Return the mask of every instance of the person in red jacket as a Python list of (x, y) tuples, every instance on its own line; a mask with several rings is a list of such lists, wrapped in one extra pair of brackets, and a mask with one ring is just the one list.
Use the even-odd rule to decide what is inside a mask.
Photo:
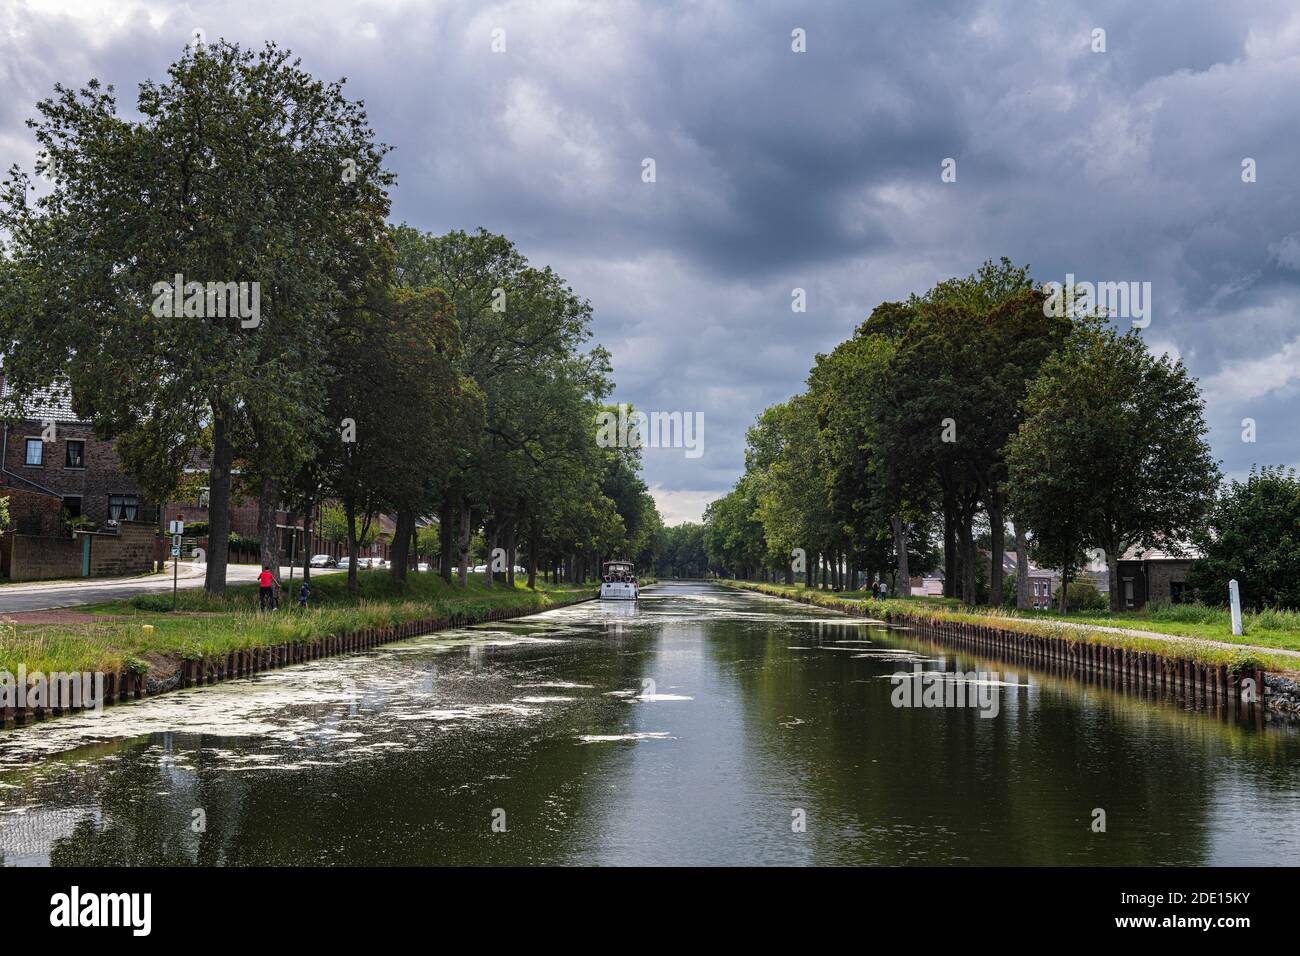
[(275, 592), (275, 578), (269, 567), (264, 567), (258, 576), (259, 590), (259, 605), (261, 610), (266, 611), (269, 603), (271, 611), (276, 609)]

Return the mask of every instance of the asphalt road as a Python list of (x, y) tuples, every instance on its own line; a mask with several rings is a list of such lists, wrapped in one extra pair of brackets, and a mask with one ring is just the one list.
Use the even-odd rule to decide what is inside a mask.
[[(141, 594), (169, 592), (173, 584), (172, 572), (170, 564), (164, 573), (124, 578), (105, 578), (55, 582), (35, 582), (0, 586), (0, 614), (24, 611), (70, 607), (126, 598)], [(179, 568), (178, 588), (203, 587), (205, 566), (182, 561)], [(254, 582), (260, 569), (257, 565), (228, 565), (227, 582), (231, 584)], [(281, 570), (281, 581), (288, 583), (290, 570), (286, 565)], [(334, 573), (334, 569), (313, 569), (312, 574)], [(301, 567), (294, 571), (294, 580), (301, 580)]]

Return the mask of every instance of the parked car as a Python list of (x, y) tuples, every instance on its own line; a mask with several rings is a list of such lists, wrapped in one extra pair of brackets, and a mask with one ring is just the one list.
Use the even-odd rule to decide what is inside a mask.
[(362, 557), (357, 559), (357, 568), (360, 570), (370, 569), (372, 565), (372, 558)]
[(335, 559), (331, 555), (325, 554), (319, 554), (312, 557), (309, 563), (312, 568), (330, 568), (336, 565)]
[(427, 572), (429, 569), (429, 564), (426, 562), (419, 562), (417, 565), (417, 571), (422, 572)]
[[(336, 567), (341, 570), (349, 570), (351, 563), (351, 559), (349, 556), (345, 556), (338, 559)], [(358, 562), (358, 568), (362, 566)]]

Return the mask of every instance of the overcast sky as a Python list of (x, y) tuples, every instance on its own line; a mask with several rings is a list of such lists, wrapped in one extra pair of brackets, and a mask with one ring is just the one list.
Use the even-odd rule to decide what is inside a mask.
[[(743, 467), (744, 430), (762, 408), (798, 392), (816, 353), (834, 347), (882, 300), (899, 298), (1003, 255), (1031, 267), (1036, 279), (1151, 282), (1150, 348), (1180, 356), (1203, 385), (1214, 448), (1229, 475), (1242, 476), (1252, 464), (1300, 462), (1300, 182), (1300, 9), (1292, 2), (994, 3), (842, 0), (807, 3), (438, 2), (297, 0), (197, 3), (0, 0), (0, 163), (31, 166), (36, 147), (23, 122), (57, 81), (77, 85), (94, 76), (118, 86), (120, 105), (131, 108), (139, 80), (162, 77), (194, 29), (254, 46), (269, 38), (295, 51), (320, 78), (347, 77), (349, 95), (365, 100), (379, 138), (394, 146), (393, 218), (433, 231), (482, 226), (510, 236), (535, 264), (550, 264), (593, 304), (595, 338), (613, 352), (618, 399), (648, 410), (704, 413), (704, 455), (649, 448), (644, 470), (667, 523), (698, 519), (705, 503), (726, 492)], [(807, 312), (791, 311), (793, 288), (806, 289)], [(1256, 442), (1242, 441), (1244, 418), (1256, 420)], [(947, 158), (956, 160), (956, 182), (940, 181)], [(1254, 159), (1257, 182), (1242, 182), (1245, 158)], [(655, 183), (642, 182), (645, 158), (655, 160)], [(795, 29), (805, 32), (806, 52), (792, 51)]]

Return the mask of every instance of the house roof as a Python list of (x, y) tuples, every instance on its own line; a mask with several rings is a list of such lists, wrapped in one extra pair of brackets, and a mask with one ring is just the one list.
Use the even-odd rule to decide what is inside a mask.
[(1131, 547), (1120, 556), (1120, 561), (1183, 561), (1194, 560), (1205, 556), (1202, 551), (1187, 543), (1181, 543), (1170, 547), (1168, 550), (1138, 546)]
[[(79, 423), (83, 421), (73, 412), (70, 389), (66, 384), (56, 384), (47, 388), (35, 390), (27, 397), (23, 407), (22, 420), (63, 423)], [(0, 376), (0, 418), (17, 416), (16, 394), (4, 378)]]

